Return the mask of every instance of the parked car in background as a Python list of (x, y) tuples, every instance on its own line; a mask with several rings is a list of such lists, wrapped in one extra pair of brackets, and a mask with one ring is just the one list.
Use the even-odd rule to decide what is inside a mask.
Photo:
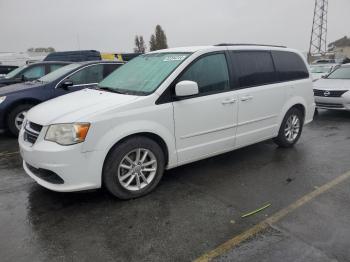
[(336, 68), (341, 65), (337, 64), (311, 64), (310, 67), (311, 72), (313, 80), (314, 81), (316, 81), (326, 76)]
[(42, 186), (52, 190), (64, 192), (98, 188), (103, 185), (114, 195), (123, 199), (139, 197), (152, 191), (160, 181), (164, 170), (209, 157), (272, 138), (280, 147), (291, 147), (298, 141), (304, 125), (312, 121), (315, 107), (311, 79), (305, 59), (300, 53), (289, 48), (252, 45), (219, 45), (217, 46), (176, 48), (156, 51), (136, 57), (100, 82), (96, 89), (87, 89), (57, 98), (32, 108), (28, 113), (19, 137), (19, 143), (25, 171)]
[(56, 61), (54, 62), (40, 62), (22, 66), (15, 69), (6, 75), (5, 76), (5, 77), (0, 79), (0, 90), (2, 89), (1, 87), (27, 81), (32, 81), (40, 78), (45, 75), (54, 71), (59, 68), (68, 64), (70, 64), (68, 62)]
[(78, 51), (69, 51), (57, 52), (53, 52), (47, 55), (44, 59), (44, 61), (66, 61), (75, 62), (92, 61), (96, 61), (101, 60), (101, 55), (99, 51), (93, 50), (80, 50)]
[(342, 110), (350, 110), (350, 64), (344, 64), (339, 67), (327, 76), (324, 78), (319, 80), (314, 83), (314, 92), (316, 104), (317, 108), (325, 109)]
[(315, 60), (312, 64), (324, 64), (337, 63), (336, 60), (337, 59), (317, 59), (319, 60)]
[(0, 64), (0, 79), (2, 78), (9, 73), (15, 69), (19, 67), (18, 66), (4, 65)]
[[(13, 135), (17, 135), (20, 129), (27, 111), (34, 106), (38, 104), (58, 96), (64, 95), (74, 91), (94, 86), (116, 69), (123, 64), (119, 62), (110, 62), (97, 61), (93, 62), (89, 62), (75, 63), (64, 66), (49, 74), (37, 80), (8, 86), (0, 88), (0, 129), (8, 129)], [(80, 103), (79, 99), (74, 103), (78, 104)], [(65, 110), (63, 108), (59, 110)]]

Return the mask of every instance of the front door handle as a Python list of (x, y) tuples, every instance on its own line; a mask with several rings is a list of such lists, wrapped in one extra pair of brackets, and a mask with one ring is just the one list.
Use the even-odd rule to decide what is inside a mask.
[(249, 95), (245, 96), (240, 98), (242, 99), (239, 100), (244, 101), (248, 101), (253, 99), (253, 96)]
[(234, 98), (230, 98), (232, 99), (227, 99), (223, 101), (222, 102), (223, 105), (230, 104), (232, 104), (236, 102), (236, 99)]

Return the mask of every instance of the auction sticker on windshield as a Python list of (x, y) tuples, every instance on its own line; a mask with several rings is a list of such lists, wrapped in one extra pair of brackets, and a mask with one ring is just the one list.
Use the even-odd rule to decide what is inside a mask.
[(188, 56), (184, 55), (179, 55), (175, 56), (171, 56), (165, 57), (163, 61), (181, 61), (183, 60)]

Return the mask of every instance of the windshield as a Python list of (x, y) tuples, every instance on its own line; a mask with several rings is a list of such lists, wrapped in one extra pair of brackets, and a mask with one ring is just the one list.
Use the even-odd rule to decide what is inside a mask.
[(350, 79), (350, 67), (341, 67), (331, 73), (327, 78), (330, 79)]
[(74, 69), (82, 65), (80, 64), (71, 64), (64, 66), (44, 76), (39, 79), (39, 81), (46, 82), (51, 82), (56, 80), (67, 73), (68, 73)]
[(99, 83), (99, 88), (104, 88), (114, 92), (142, 95), (146, 95), (151, 93), (156, 90), (165, 79), (191, 54), (189, 53), (156, 53), (152, 54), (147, 54), (139, 56), (135, 58), (115, 71)]
[(14, 77), (23, 70), (28, 67), (28, 65), (24, 65), (24, 66), (19, 67), (8, 73), (5, 77), (7, 79), (13, 78)]
[(329, 73), (331, 71), (332, 67), (333, 66), (311, 66), (311, 73)]

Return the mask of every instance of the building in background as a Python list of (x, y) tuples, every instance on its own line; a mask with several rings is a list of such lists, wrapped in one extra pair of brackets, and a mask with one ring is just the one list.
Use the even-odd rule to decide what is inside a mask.
[(328, 45), (328, 50), (333, 53), (335, 54), (335, 58), (338, 59), (350, 58), (350, 38), (349, 38), (346, 36), (344, 36), (344, 37), (333, 42)]

